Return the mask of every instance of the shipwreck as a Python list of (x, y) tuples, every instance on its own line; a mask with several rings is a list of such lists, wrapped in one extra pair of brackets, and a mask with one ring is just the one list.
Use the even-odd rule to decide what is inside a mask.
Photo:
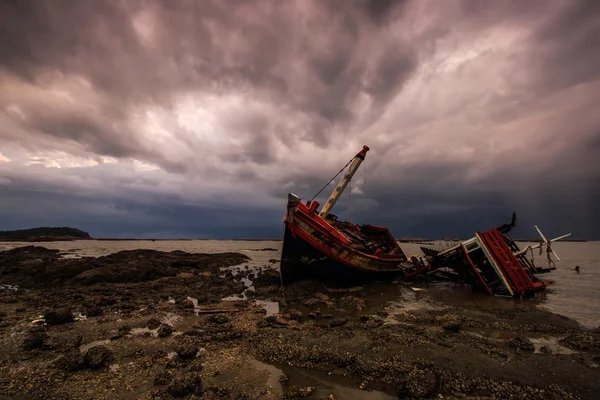
[[(520, 249), (516, 242), (509, 233), (516, 225), (516, 213), (513, 213), (511, 223), (483, 232), (476, 232), (475, 236), (443, 251), (438, 251), (430, 248), (420, 247), (430, 267), (430, 274), (439, 276), (456, 281), (462, 281), (470, 284), (474, 291), (486, 293), (492, 296), (521, 297), (527, 296), (543, 290), (554, 282), (541, 279), (538, 275), (549, 272), (556, 269), (552, 254), (559, 260), (561, 260), (552, 248), (552, 243), (570, 236), (571, 232), (548, 241), (537, 225), (535, 228), (542, 239), (538, 244)], [(534, 250), (539, 248), (540, 257), (545, 249), (548, 267), (544, 268), (535, 265)]]
[[(348, 221), (340, 221), (331, 211), (350, 182), (369, 151), (366, 145), (337, 174), (347, 171), (321, 209), (319, 202), (313, 199), (303, 202), (296, 194), (288, 193), (287, 210), (283, 220), (285, 229), (280, 266), (281, 281), (285, 285), (298, 280), (314, 278), (338, 283), (390, 279), (408, 280), (422, 275), (426, 278), (449, 280), (470, 284), (473, 290), (496, 296), (523, 297), (544, 289), (553, 282), (540, 279), (537, 275), (556, 269), (551, 254), (560, 260), (552, 248), (552, 242), (568, 237), (571, 233), (549, 240), (535, 227), (542, 239), (540, 243), (521, 249), (508, 233), (517, 225), (515, 212), (511, 222), (484, 232), (476, 232), (475, 236), (442, 251), (421, 246), (424, 255), (407, 257), (396, 240), (387, 228), (369, 224), (357, 225)], [(548, 268), (537, 267), (534, 262), (533, 251), (539, 248), (541, 254), (545, 247), (548, 263)]]
[(280, 269), (283, 284), (310, 277), (315, 277), (338, 282), (374, 279), (383, 279), (391, 277), (408, 278), (429, 270), (429, 266), (422, 263), (415, 263), (409, 260), (387, 228), (368, 224), (360, 226), (347, 221), (340, 221), (331, 211), (360, 166), (369, 150), (365, 145), (340, 173), (349, 168), (319, 212), (319, 202), (311, 200), (304, 202), (292, 192), (288, 194), (287, 210), (284, 220), (285, 230)]

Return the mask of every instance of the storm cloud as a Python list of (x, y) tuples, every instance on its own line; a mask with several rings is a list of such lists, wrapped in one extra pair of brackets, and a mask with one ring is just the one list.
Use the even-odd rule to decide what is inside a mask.
[[(598, 1), (585, 1), (375, 0), (276, 1), (264, 0), (113, 0), (7, 0), (0, 2), (0, 230), (47, 225), (72, 225), (98, 236), (231, 238), (236, 237), (280, 237), (287, 192), (310, 198), (366, 143), (371, 149), (365, 164), (333, 212), (343, 218), (389, 226), (397, 237), (470, 236), (472, 232), (505, 223), (516, 210), (520, 236), (533, 236), (532, 224), (539, 224), (550, 235), (573, 231), (575, 237), (600, 239), (600, 35), (600, 7)], [(323, 202), (333, 186), (317, 198)]]

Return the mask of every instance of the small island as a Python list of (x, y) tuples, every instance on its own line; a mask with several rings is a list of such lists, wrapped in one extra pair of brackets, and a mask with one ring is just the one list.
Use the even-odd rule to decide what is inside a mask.
[(62, 241), (79, 240), (92, 239), (88, 233), (75, 228), (67, 227), (39, 227), (35, 228), (9, 231), (0, 231), (0, 241), (24, 241), (28, 242), (51, 241)]

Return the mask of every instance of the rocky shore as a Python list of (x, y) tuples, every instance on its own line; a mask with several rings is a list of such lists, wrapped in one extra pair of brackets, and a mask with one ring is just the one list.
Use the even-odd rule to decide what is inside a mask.
[[(600, 398), (600, 330), (582, 330), (576, 322), (532, 307), (526, 302), (500, 308), (439, 304), (422, 310), (399, 306), (391, 311), (383, 292), (412, 290), (395, 282), (340, 289), (309, 280), (281, 288), (274, 262), (259, 269), (245, 267), (250, 258), (240, 253), (198, 254), (144, 250), (125, 251), (98, 258), (64, 259), (57, 251), (28, 246), (0, 253), (0, 395), (12, 399), (359, 399), (430, 398), (593, 399)], [(245, 293), (244, 299), (223, 299)], [(254, 290), (247, 290), (248, 279), (252, 280)]]

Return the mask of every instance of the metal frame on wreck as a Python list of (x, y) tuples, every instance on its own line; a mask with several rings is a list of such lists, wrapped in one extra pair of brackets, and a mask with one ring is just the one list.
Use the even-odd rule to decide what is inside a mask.
[[(497, 228), (493, 228), (485, 232), (476, 232), (475, 236), (441, 252), (423, 247), (421, 249), (425, 255), (433, 273), (443, 275), (450, 279), (467, 281), (475, 290), (494, 296), (517, 297), (527, 296), (539, 291), (543, 290), (554, 282), (539, 279), (535, 274), (546, 273), (556, 268), (550, 254), (554, 254), (556, 259), (561, 260), (552, 248), (552, 243), (570, 236), (570, 233), (548, 241), (539, 228), (534, 226), (543, 240), (537, 245), (527, 247), (521, 250), (516, 243), (508, 234), (516, 225), (516, 214), (513, 213), (512, 221)], [(549, 267), (545, 268), (536, 267), (533, 258), (533, 250), (540, 247), (540, 256), (545, 245)], [(526, 256), (531, 252), (531, 260)]]

